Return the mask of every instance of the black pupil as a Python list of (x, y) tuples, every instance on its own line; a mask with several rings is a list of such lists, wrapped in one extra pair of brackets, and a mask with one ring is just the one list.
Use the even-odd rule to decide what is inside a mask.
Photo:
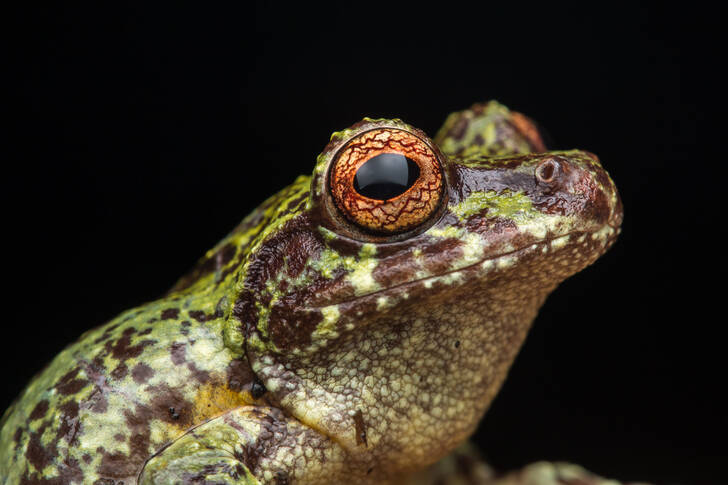
[(354, 179), (354, 189), (360, 194), (371, 199), (386, 200), (393, 198), (403, 193), (413, 185), (420, 175), (420, 171), (416, 162), (400, 154), (392, 153), (384, 153), (371, 158), (358, 169)]

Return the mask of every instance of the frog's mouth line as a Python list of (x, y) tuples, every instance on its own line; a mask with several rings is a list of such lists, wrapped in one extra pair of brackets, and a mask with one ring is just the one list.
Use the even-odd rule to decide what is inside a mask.
[[(312, 307), (310, 308), (319, 310), (331, 305), (345, 305), (358, 303), (365, 299), (373, 300), (370, 308), (377, 308), (376, 300), (380, 296), (396, 290), (419, 285), (426, 285), (428, 281), (432, 281), (472, 270), (481, 271), (474, 277), (482, 277), (494, 271), (499, 271), (508, 267), (503, 265), (499, 268), (497, 260), (515, 256), (519, 259), (530, 253), (543, 251), (544, 247), (549, 246), (549, 253), (560, 251), (567, 251), (579, 246), (594, 247), (593, 235), (602, 231), (606, 230), (604, 241), (597, 243), (594, 255), (602, 253), (608, 249), (614, 241), (619, 233), (619, 228), (606, 224), (599, 229), (592, 231), (584, 230), (574, 231), (558, 236), (539, 240), (510, 251), (483, 258), (471, 264), (439, 274), (417, 279), (361, 295), (351, 299), (327, 305)], [(350, 451), (359, 450), (358, 445), (353, 444), (347, 439), (314, 419), (310, 419), (293, 406), (279, 402), (278, 406), (283, 409), (304, 426), (326, 437), (344, 449)], [(479, 269), (477, 267), (489, 261), (493, 263), (486, 268)], [(564, 243), (553, 247), (553, 242), (564, 239)], [(584, 261), (592, 259), (588, 256)], [(579, 241), (584, 236), (583, 240)]]
[(496, 261), (510, 257), (517, 254), (519, 259), (528, 252), (541, 250), (548, 245), (551, 246), (554, 241), (566, 238), (564, 245), (556, 248), (550, 248), (549, 252), (563, 249), (573, 245), (572, 238), (579, 238), (585, 235), (585, 241), (606, 228), (609, 228), (609, 233), (606, 238), (606, 242), (602, 248), (600, 254), (606, 251), (614, 241), (621, 230), (610, 224), (606, 224), (599, 229), (592, 231), (583, 230), (570, 232), (560, 236), (544, 239), (516, 249), (493, 256), (484, 258), (466, 266), (444, 272), (440, 274), (425, 277), (402, 283), (360, 295), (350, 299), (323, 305), (316, 305), (309, 308), (318, 310), (335, 305), (345, 305), (359, 302), (363, 299), (368, 299), (385, 294), (394, 290), (422, 284), (427, 285), (428, 282), (435, 282), (435, 280), (450, 277), (455, 277), (459, 274), (473, 269), (489, 261), (494, 263), (489, 269), (482, 268), (487, 274), (500, 269)]

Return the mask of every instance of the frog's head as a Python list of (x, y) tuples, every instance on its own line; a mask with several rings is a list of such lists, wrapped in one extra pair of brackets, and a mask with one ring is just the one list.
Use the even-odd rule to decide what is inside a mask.
[(272, 399), (300, 421), (339, 442), (371, 477), (417, 468), (440, 458), (472, 433), (501, 384), (544, 298), (563, 280), (596, 260), (616, 238), (622, 215), (616, 188), (593, 154), (577, 150), (487, 158), (477, 153), (461, 158), (446, 155), (424, 133), (400, 121), (367, 119), (335, 135), (318, 159), (312, 178), (302, 178), (267, 205), (278, 207), (251, 251), (240, 280), (235, 315), (246, 335), (246, 353)]

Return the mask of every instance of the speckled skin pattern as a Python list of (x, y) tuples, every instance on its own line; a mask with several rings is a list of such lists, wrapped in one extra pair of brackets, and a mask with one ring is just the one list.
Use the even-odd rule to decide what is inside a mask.
[[(623, 212), (615, 186), (594, 155), (579, 150), (547, 152), (529, 119), (491, 101), (451, 115), (434, 140), (399, 120), (366, 120), (334, 135), (317, 160), (312, 176), (303, 176), (255, 209), (163, 298), (125, 312), (104, 325), (83, 334), (32, 380), (2, 418), (0, 437), (0, 475), (3, 484), (114, 484), (221, 483), (225, 484), (426, 483), (439, 472), (441, 483), (462, 474), (485, 476), (485, 464), (458, 470), (447, 456), (472, 433), (499, 388), (543, 300), (564, 279), (595, 261), (616, 240)], [(404, 130), (427, 142), (443, 164), (443, 199), (429, 218), (414, 230), (391, 237), (367, 234), (340, 215), (327, 186), (330, 167), (339, 149), (356, 135), (382, 127)]]

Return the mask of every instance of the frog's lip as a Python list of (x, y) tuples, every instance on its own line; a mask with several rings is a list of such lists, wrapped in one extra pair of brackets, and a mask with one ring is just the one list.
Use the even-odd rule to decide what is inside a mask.
[[(573, 237), (590, 236), (606, 229), (608, 233), (599, 255), (603, 254), (614, 242), (621, 231), (619, 226), (608, 223), (595, 230), (582, 230), (569, 232), (558, 236), (542, 239), (509, 251), (493, 256), (486, 257), (468, 265), (438, 274), (416, 279), (359, 295), (351, 299), (314, 306), (313, 308), (318, 309), (329, 307), (333, 305), (344, 305), (358, 302), (362, 300), (410, 286), (414, 286), (450, 276), (450, 277), (471, 270), (488, 262), (493, 262), (492, 267), (484, 270), (489, 271), (499, 269), (496, 260), (506, 258), (518, 253), (541, 250), (547, 245), (551, 245), (555, 241)], [(558, 247), (550, 250), (562, 249)]]

